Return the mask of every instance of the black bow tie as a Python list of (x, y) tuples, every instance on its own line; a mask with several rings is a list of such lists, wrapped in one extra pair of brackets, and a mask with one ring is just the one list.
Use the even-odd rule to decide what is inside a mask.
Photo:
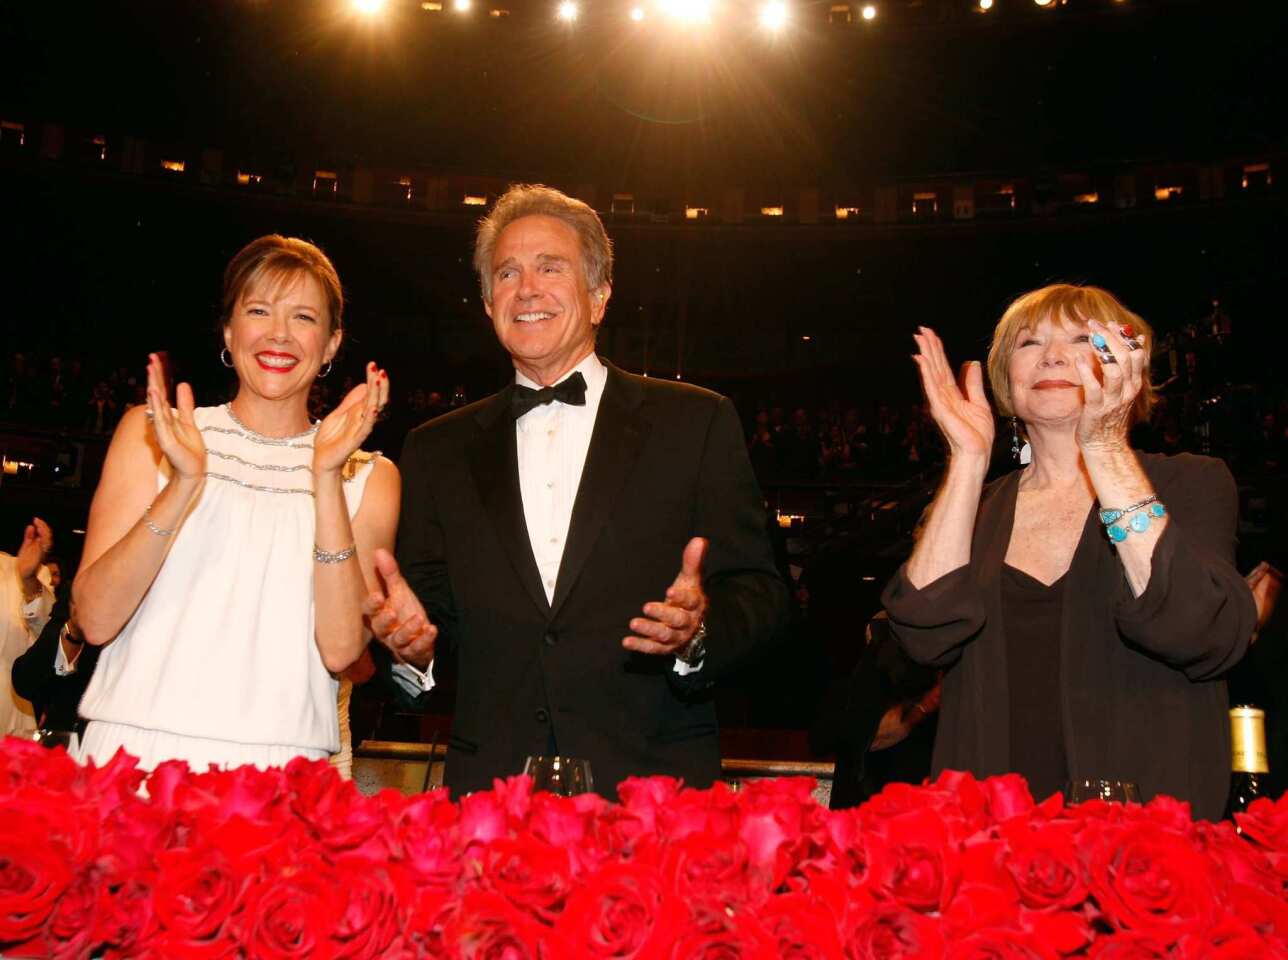
[(585, 405), (586, 384), (583, 375), (579, 372), (575, 372), (557, 385), (544, 387), (538, 390), (516, 383), (512, 395), (512, 415), (516, 420), (534, 408), (558, 400), (566, 404), (578, 406)]

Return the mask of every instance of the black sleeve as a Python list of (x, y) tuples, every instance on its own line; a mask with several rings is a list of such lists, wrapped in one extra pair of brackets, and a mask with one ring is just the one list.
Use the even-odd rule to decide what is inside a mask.
[(31, 702), (39, 715), (48, 703), (59, 678), (55, 672), (55, 665), (60, 635), (69, 615), (68, 593), (64, 592), (58, 599), (46, 624), (34, 644), (13, 661), (11, 674), (13, 690), (21, 697)]
[(766, 532), (764, 502), (743, 441), (740, 422), (730, 400), (721, 397), (709, 427), (698, 476), (694, 535), (708, 538), (709, 544), (704, 567), (704, 588), (709, 599), (706, 620), (709, 635), (707, 659), (701, 672), (708, 683), (718, 680), (784, 635), (791, 616), (787, 589), (777, 571)]
[(431, 621), (439, 630), (435, 648), (435, 659), (448, 651), (455, 638), (456, 616), (445, 552), (443, 532), (439, 520), (431, 477), (432, 465), (430, 435), (423, 430), (414, 430), (406, 438), (400, 465), (402, 476), (402, 495), (397, 550), (397, 558), (401, 572), (418, 597)]
[(1140, 597), (1134, 597), (1124, 575), (1120, 588), (1116, 612), (1117, 625), (1125, 638), (1181, 670), (1193, 681), (1217, 677), (1238, 662), (1247, 650), (1256, 621), (1256, 610), (1249, 586), (1234, 565), (1238, 499), (1234, 479), (1222, 461), (1206, 458), (1186, 458), (1174, 478), (1159, 493), (1169, 513), (1168, 524), (1155, 545), (1149, 583)]

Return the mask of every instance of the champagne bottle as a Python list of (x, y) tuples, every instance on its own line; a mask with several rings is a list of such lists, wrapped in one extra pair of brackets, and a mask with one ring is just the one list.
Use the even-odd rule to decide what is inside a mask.
[(1230, 791), (1225, 818), (1232, 818), (1235, 813), (1242, 812), (1256, 799), (1261, 796), (1266, 788), (1265, 775), (1269, 773), (1267, 757), (1264, 720), (1264, 711), (1254, 706), (1240, 705), (1229, 710), (1232, 741), (1232, 769)]

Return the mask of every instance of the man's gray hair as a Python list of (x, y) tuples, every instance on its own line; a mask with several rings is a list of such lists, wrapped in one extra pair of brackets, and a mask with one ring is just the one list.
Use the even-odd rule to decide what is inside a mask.
[(588, 291), (594, 291), (612, 282), (612, 244), (597, 213), (586, 203), (544, 185), (514, 184), (498, 200), (488, 215), (479, 222), (473, 260), (474, 267), (478, 275), (484, 302), (492, 303), (492, 259), (497, 238), (508, 225), (523, 217), (535, 215), (549, 216), (562, 221), (574, 229), (578, 236)]

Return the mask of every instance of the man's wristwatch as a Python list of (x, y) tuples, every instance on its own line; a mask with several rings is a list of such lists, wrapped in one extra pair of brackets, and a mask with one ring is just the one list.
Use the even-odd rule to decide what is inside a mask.
[(703, 618), (700, 622), (696, 632), (686, 645), (676, 651), (675, 655), (678, 660), (690, 666), (700, 663), (705, 657), (706, 649), (705, 642), (707, 634), (707, 629)]

